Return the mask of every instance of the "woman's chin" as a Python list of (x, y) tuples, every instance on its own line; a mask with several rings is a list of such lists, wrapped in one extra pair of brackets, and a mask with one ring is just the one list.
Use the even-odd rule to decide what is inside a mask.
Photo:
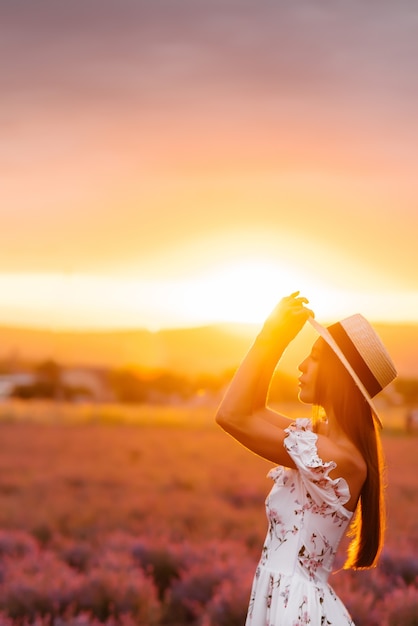
[(312, 398), (305, 393), (304, 392), (302, 389), (300, 389), (298, 394), (298, 398), (301, 403), (306, 404), (312, 404)]

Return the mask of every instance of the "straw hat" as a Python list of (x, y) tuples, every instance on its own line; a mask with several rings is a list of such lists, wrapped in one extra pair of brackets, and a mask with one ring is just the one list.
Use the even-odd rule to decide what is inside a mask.
[(314, 328), (333, 350), (347, 370), (369, 404), (380, 427), (384, 427), (373, 403), (372, 398), (393, 380), (397, 374), (396, 370), (391, 358), (379, 337), (368, 321), (361, 314), (355, 314), (326, 328), (318, 323), (313, 317), (308, 320)]

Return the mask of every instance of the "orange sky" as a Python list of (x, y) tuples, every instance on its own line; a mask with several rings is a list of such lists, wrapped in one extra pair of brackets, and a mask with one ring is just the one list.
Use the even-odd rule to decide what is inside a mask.
[(418, 279), (416, 253), (418, 227), (418, 79), (415, 66), (418, 52), (417, 21), (410, 2), (339, 3), (338, 7), (318, 1), (291, 3), (259, 3), (253, 0), (215, 2), (207, 0), (99, 1), (8, 3), (0, 1), (3, 17), (0, 26), (2, 82), (0, 164), (0, 324), (64, 327), (173, 326), (224, 320), (259, 321), (281, 295), (299, 287), (306, 293), (319, 317), (326, 320), (358, 310), (377, 320), (418, 320)]

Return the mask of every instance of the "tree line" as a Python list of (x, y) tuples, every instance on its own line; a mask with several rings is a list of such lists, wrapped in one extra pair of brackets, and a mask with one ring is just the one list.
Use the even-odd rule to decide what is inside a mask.
[[(133, 368), (81, 368), (97, 379), (103, 395), (97, 399), (97, 392), (87, 384), (69, 382), (66, 373), (69, 369), (53, 360), (49, 359), (36, 364), (26, 365), (26, 370), (32, 372), (31, 380), (22, 384), (17, 383), (10, 392), (11, 397), (27, 400), (36, 399), (52, 399), (69, 401), (90, 400), (106, 400), (123, 403), (161, 403), (175, 401), (186, 401), (199, 396), (216, 397), (221, 395), (232, 378), (235, 370), (231, 369), (217, 374), (201, 374), (190, 376), (167, 370), (140, 370)], [(295, 400), (297, 396), (297, 379), (278, 370), (274, 375), (270, 389), (271, 401), (284, 402)], [(400, 377), (394, 381), (393, 388), (399, 399), (407, 405), (418, 405), (418, 379)], [(5, 362), (0, 362), (0, 375), (10, 373), (11, 369)]]

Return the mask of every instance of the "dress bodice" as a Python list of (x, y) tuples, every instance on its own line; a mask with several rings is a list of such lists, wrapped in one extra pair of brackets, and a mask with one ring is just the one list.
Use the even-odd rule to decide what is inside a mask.
[(284, 445), (296, 465), (297, 469), (278, 467), (270, 471), (269, 475), (274, 481), (274, 485), (266, 501), (266, 511), (269, 525), (261, 563), (287, 574), (298, 573), (312, 580), (319, 579), (326, 581), (332, 568), (338, 546), (352, 517), (352, 513), (343, 506), (351, 498), (348, 486), (344, 478), (331, 479), (329, 472), (337, 466), (332, 462), (324, 463), (318, 456), (316, 445), (317, 435), (312, 431), (311, 422), (307, 419), (299, 419), (287, 429), (288, 434)]
[(349, 487), (344, 478), (332, 478), (328, 474), (337, 467), (335, 462), (323, 462), (317, 452), (317, 436), (309, 419), (300, 418), (286, 429), (285, 447), (297, 468), (276, 467), (269, 472), (274, 484), (266, 500), (266, 510), (268, 521), (267, 535), (253, 583), (246, 626), (291, 626), (298, 624), (345, 626), (354, 626), (346, 609), (327, 582), (334, 562), (338, 546), (354, 514), (344, 507), (350, 499)]

